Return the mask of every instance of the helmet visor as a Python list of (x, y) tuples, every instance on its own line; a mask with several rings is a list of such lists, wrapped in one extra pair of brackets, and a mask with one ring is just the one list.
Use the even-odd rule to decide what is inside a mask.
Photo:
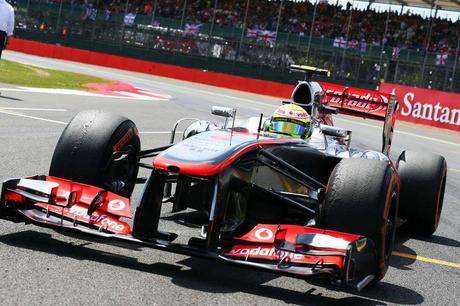
[(310, 124), (311, 123), (301, 123), (289, 121), (281, 120), (273, 120), (271, 128), (272, 132), (284, 134), (288, 135), (301, 137), (302, 136), (309, 130)]

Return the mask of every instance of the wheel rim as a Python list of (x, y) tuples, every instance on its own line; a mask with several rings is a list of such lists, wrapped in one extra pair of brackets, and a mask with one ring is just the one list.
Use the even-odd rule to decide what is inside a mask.
[[(137, 178), (138, 170), (138, 166), (132, 161), (126, 161), (126, 163), (114, 163), (110, 164), (105, 174), (104, 181), (108, 188), (113, 192), (119, 194), (123, 196), (129, 197), (132, 190), (132, 186), (133, 182), (131, 182)], [(115, 187), (120, 180), (126, 185), (120, 188)], [(133, 148), (131, 145), (124, 149), (128, 150)]]

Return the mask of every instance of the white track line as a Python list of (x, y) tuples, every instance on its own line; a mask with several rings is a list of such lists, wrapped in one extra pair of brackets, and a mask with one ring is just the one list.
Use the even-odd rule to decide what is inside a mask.
[(0, 92), (23, 92), (28, 93), (49, 94), (72, 95), (89, 97), (106, 98), (122, 99), (139, 100), (146, 100), (151, 101), (156, 99), (149, 96), (141, 96), (143, 95), (135, 96), (129, 95), (125, 93), (123, 96), (117, 95), (108, 95), (92, 92), (81, 90), (58, 89), (42, 88), (36, 88), (21, 87), (17, 88), (0, 88)]
[(21, 117), (38, 120), (47, 122), (59, 124), (63, 125), (67, 125), (67, 123), (62, 121), (53, 120), (39, 117), (26, 115), (21, 113), (0, 110), (0, 113)]
[(168, 101), (169, 99), (154, 97), (150, 95), (143, 95), (129, 92), (123, 91), (114, 91), (112, 92), (120, 95), (120, 96), (137, 99), (140, 100), (146, 100), (163, 101)]
[(1, 93), (2, 92), (22, 92), (50, 94), (74, 95), (85, 96), (104, 97), (104, 95), (99, 94), (86, 91), (75, 90), (67, 89), (42, 88), (23, 87), (19, 87), (17, 88), (0, 88)]
[[(402, 131), (395, 129), (395, 133), (414, 137), (431, 141), (445, 144), (460, 147), (460, 143), (457, 143), (439, 139), (431, 137), (421, 135), (409, 132)], [(373, 128), (377, 129), (382, 130), (382, 127), (370, 124), (355, 121), (342, 118), (337, 118), (337, 117), (333, 120), (341, 121), (349, 123)]]
[(38, 108), (29, 108), (11, 107), (0, 107), (0, 110), (15, 110), (32, 111), (39, 111), (56, 112), (65, 112), (68, 110), (64, 109), (56, 109)]
[[(54, 120), (33, 116), (31, 116), (20, 113), (9, 111), (4, 111), (0, 107), (0, 113), (15, 116), (27, 118), (42, 121), (59, 124), (63, 125), (67, 125), (68, 123), (61, 121)], [(138, 133), (143, 134), (171, 134), (171, 131), (141, 131)], [(183, 133), (183, 131), (176, 131), (177, 135)]]

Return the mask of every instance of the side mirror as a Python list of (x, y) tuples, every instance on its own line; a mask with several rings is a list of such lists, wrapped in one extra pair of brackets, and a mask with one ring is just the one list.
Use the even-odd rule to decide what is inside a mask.
[(331, 114), (336, 114), (338, 113), (338, 109), (334, 107), (322, 105), (319, 106), (319, 111), (324, 113)]
[(214, 116), (215, 115), (227, 118), (232, 118), (235, 116), (236, 110), (236, 109), (226, 107), (214, 106), (213, 105), (211, 112)]
[(321, 131), (324, 135), (336, 137), (345, 138), (349, 135), (351, 135), (351, 131), (340, 128), (327, 125), (321, 125)]

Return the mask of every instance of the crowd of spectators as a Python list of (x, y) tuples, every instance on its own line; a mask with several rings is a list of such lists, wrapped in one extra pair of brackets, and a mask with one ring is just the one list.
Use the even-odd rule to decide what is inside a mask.
[[(365, 10), (352, 9), (350, 2), (344, 7), (333, 1), (329, 2), (325, 0), (318, 4), (314, 22), (313, 22), (314, 3), (283, 1), (280, 22), (278, 26), (278, 17), (280, 6), (280, 1), (258, 0), (250, 0), (246, 22), (246, 26), (251, 29), (276, 31), (277, 24), (279, 32), (288, 32), (300, 35), (309, 35), (313, 24), (312, 36), (334, 39), (340, 37), (369, 44), (412, 49), (424, 49), (429, 41), (428, 48), (430, 52), (444, 52), (455, 50), (460, 32), (460, 21), (453, 22), (449, 20), (437, 18), (433, 20), (409, 13), (401, 14), (394, 12), (376, 12), (371, 5)], [(215, 0), (68, 0), (64, 0), (75, 5), (89, 5), (99, 9), (108, 10), (113, 13), (123, 13), (127, 11), (134, 14), (154, 15), (159, 17), (181, 19), (183, 15), (186, 22), (209, 23), (214, 19), (216, 26), (227, 26), (242, 27), (245, 21), (247, 0), (235, 0), (217, 1), (217, 8), (214, 13)], [(431, 39), (428, 40), (431, 24), (432, 23)], [(185, 15), (183, 10), (185, 1), (186, 5)], [(50, 1), (60, 2), (59, 0)]]

